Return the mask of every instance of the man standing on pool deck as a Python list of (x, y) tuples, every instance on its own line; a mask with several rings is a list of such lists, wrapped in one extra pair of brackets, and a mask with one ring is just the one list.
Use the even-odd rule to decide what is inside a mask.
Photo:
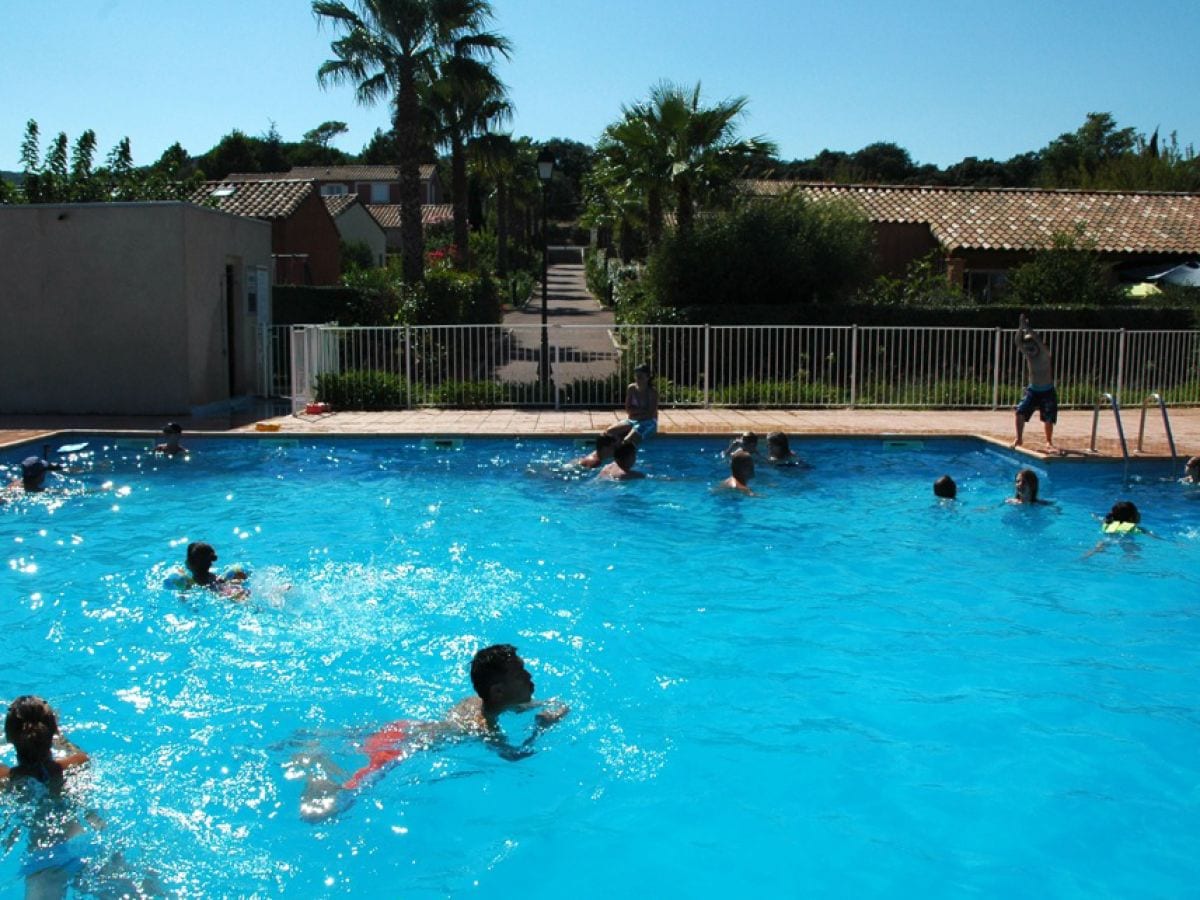
[(1057, 416), (1057, 399), (1050, 353), (1045, 344), (1037, 334), (1031, 330), (1026, 316), (1021, 313), (1016, 341), (1017, 347), (1025, 359), (1031, 381), (1015, 411), (1015, 440), (1012, 447), (1022, 446), (1025, 425), (1030, 419), (1035, 408), (1039, 410), (1044, 426), (1047, 447), (1052, 451), (1056, 451), (1053, 441), (1053, 431)]

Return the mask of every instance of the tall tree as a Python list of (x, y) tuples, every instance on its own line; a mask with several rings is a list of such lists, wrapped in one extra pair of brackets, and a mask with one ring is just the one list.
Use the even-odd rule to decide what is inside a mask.
[(403, 277), (410, 282), (423, 281), (424, 269), (419, 166), (428, 139), (422, 126), (420, 97), (435, 78), (439, 63), (456, 50), (456, 41), (465, 40), (470, 47), (470, 35), (488, 35), (484, 27), (492, 17), (491, 5), (485, 0), (313, 0), (312, 9), (319, 22), (327, 21), (342, 35), (330, 44), (334, 58), (323, 63), (317, 71), (320, 84), (352, 84), (359, 102), (368, 105), (387, 98), (394, 106), (400, 191)]
[[(431, 118), (433, 132), (438, 141), (451, 151), (451, 186), (456, 264), (465, 267), (469, 246), (468, 213), (468, 187), (466, 149), (467, 141), (510, 118), (512, 109), (503, 84), (495, 74), (489, 61), (472, 58), (466, 51), (483, 52), (483, 44), (476, 43), (484, 36), (471, 34), (472, 44), (466, 45), (464, 38), (456, 41), (453, 52), (442, 61), (437, 78), (430, 86), (426, 106)], [(493, 35), (495, 43), (493, 50), (508, 55), (508, 44), (505, 39)]]
[(777, 152), (774, 144), (762, 138), (739, 139), (735, 124), (745, 110), (748, 100), (741, 96), (705, 107), (701, 102), (701, 86), (686, 88), (665, 81), (652, 88), (649, 99), (625, 110), (624, 121), (641, 120), (646, 131), (657, 145), (657, 152), (648, 158), (658, 171), (646, 174), (665, 184), (674, 194), (677, 228), (686, 234), (691, 228), (697, 203), (720, 203), (730, 199), (733, 182), (752, 159)]

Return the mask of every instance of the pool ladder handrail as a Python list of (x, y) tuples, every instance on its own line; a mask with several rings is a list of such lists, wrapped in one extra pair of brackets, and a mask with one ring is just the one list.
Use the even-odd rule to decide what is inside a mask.
[(1156, 402), (1161, 412), (1173, 466), (1177, 465), (1177, 453), (1166, 405), (1159, 393), (1153, 392), (1145, 397), (1142, 404), (1136, 451), (1139, 454), (1143, 453), (1143, 446), (1147, 408), (1151, 402)]
[(1106, 392), (1102, 392), (1096, 401), (1094, 408), (1091, 433), (1090, 452), (1096, 454), (1097, 430), (1101, 404), (1107, 403), (1113, 410), (1118, 435), (1124, 459), (1127, 463), (1130, 457), (1121, 419), (1119, 402), (1113, 394)]

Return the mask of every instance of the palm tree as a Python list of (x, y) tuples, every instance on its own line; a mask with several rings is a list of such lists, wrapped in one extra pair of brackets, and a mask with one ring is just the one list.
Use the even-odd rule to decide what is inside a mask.
[[(449, 148), (451, 157), (451, 191), (453, 199), (454, 238), (456, 250), (456, 265), (465, 266), (469, 248), (466, 146), (468, 140), (488, 131), (493, 124), (500, 124), (511, 117), (512, 107), (507, 98), (505, 86), (496, 76), (489, 63), (461, 54), (456, 46), (456, 52), (444, 60), (438, 78), (430, 87), (426, 103), (438, 142)], [(495, 50), (507, 55), (508, 43), (502, 38), (497, 38)]]
[(717, 203), (727, 199), (734, 180), (753, 156), (778, 152), (774, 144), (762, 138), (738, 139), (735, 122), (743, 113), (748, 101), (741, 96), (706, 107), (701, 106), (700, 83), (690, 90), (664, 81), (652, 89), (649, 99), (623, 110), (623, 119), (606, 130), (606, 140), (617, 149), (609, 151), (609, 158), (641, 184), (646, 197), (648, 238), (656, 241), (661, 222), (662, 190), (669, 190), (674, 197), (677, 227), (682, 234), (690, 231), (697, 203)]
[(313, 0), (312, 8), (319, 21), (328, 19), (342, 35), (330, 45), (335, 58), (325, 61), (317, 71), (320, 84), (354, 84), (359, 103), (371, 104), (385, 97), (394, 103), (401, 207), (401, 231), (403, 270), (406, 282), (423, 281), (424, 260), (419, 169), (423, 152), (429, 143), (422, 127), (420, 96), (435, 79), (440, 62), (450, 55), (459, 54), (471, 59), (507, 42), (483, 28), (492, 17), (491, 4), (484, 0)]

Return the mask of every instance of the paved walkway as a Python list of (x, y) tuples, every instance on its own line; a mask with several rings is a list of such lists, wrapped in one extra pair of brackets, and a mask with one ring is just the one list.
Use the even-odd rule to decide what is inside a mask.
[[(235, 419), (180, 420), (186, 431), (250, 435), (262, 428), (277, 429), (278, 434), (493, 436), (592, 436), (623, 416), (618, 410), (541, 410), (519, 409), (469, 410), (420, 409), (394, 412), (350, 412), (258, 418), (251, 415)], [(675, 435), (732, 434), (751, 429), (760, 433), (781, 429), (791, 435), (977, 436), (1005, 446), (1011, 441), (1013, 417), (1010, 411), (846, 410), (673, 409), (660, 411), (661, 440)], [(43, 417), (0, 417), (0, 446), (41, 438), (63, 430), (133, 431), (154, 434), (162, 427), (162, 418), (126, 417), (47, 416)], [(1086, 410), (1061, 411), (1055, 442), (1074, 456), (1085, 455), (1090, 443), (1092, 412)], [(1200, 454), (1200, 407), (1171, 410), (1171, 424), (1180, 456)], [(1146, 456), (1169, 457), (1161, 416), (1146, 417)], [(1110, 458), (1121, 456), (1111, 412), (1099, 421), (1097, 455)], [(1028, 452), (1038, 454), (1043, 436), (1037, 418), (1026, 430)], [(1125, 413), (1126, 435), (1131, 453), (1136, 445), (1139, 417), (1135, 411)]]
[[(581, 248), (552, 246), (546, 281), (547, 317), (553, 377), (557, 384), (567, 384), (584, 379), (605, 379), (618, 372), (619, 354), (612, 337), (613, 314), (602, 306), (587, 289)], [(511, 360), (498, 370), (498, 377), (503, 381), (528, 382), (537, 381), (541, 333), (541, 287), (539, 283), (526, 307), (506, 314), (502, 323), (512, 330), (514, 350)], [(559, 326), (571, 326), (570, 332), (563, 332)]]

